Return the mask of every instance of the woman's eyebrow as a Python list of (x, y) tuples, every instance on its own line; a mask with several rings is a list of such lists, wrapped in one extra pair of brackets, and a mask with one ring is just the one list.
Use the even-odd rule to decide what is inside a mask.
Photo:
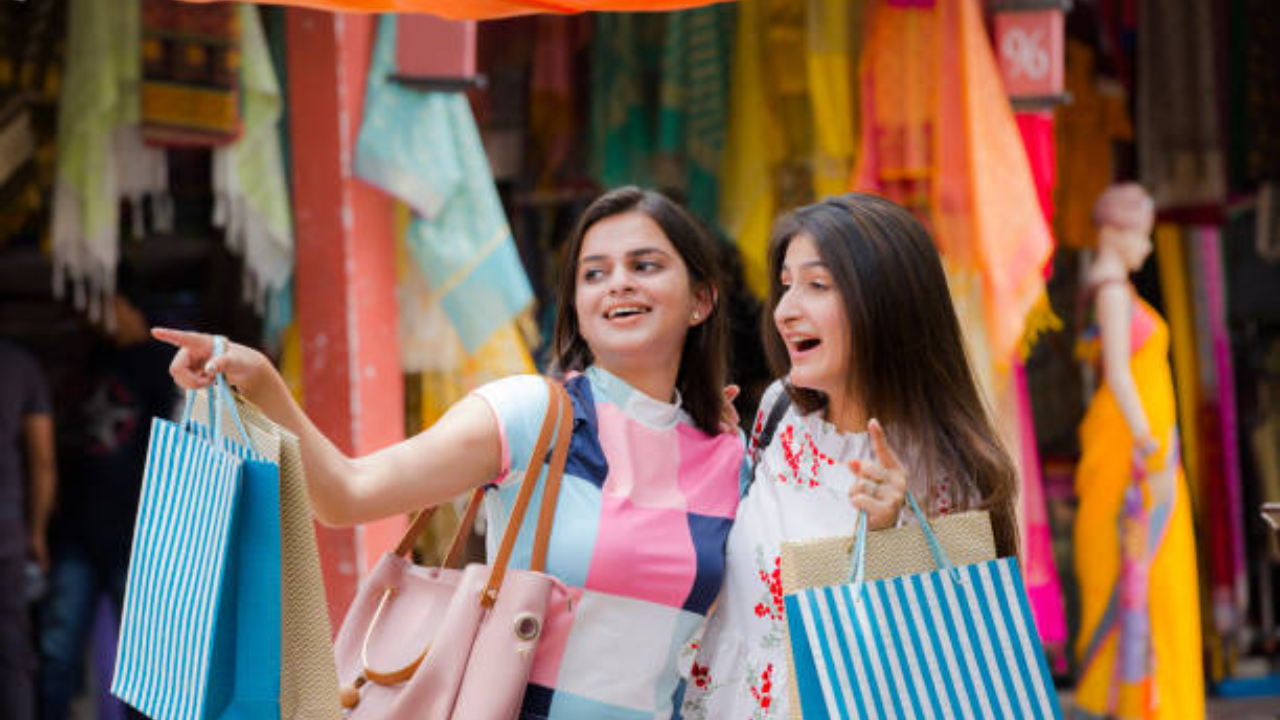
[[(627, 252), (626, 257), (632, 259), (649, 255), (654, 255), (669, 256), (663, 249), (655, 247), (647, 247), (633, 250)], [(597, 254), (582, 257), (579, 263), (596, 262), (605, 261), (609, 259), (606, 255)]]

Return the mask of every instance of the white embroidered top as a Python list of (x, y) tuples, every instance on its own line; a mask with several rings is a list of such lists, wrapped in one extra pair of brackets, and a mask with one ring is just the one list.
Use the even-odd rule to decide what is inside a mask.
[[(857, 513), (847, 497), (853, 474), (839, 467), (848, 460), (873, 458), (868, 433), (842, 433), (822, 418), (820, 412), (804, 415), (792, 404), (779, 421), (769, 445), (759, 455), (752, 482), (738, 508), (737, 518), (727, 541), (726, 574), (717, 607), (693, 659), (681, 712), (687, 720), (770, 720), (788, 717), (787, 652), (780, 561), (781, 542), (853, 534)], [(769, 412), (785, 390), (779, 380), (765, 392), (753, 426), (750, 452), (754, 453)], [(953, 507), (951, 488), (942, 485), (926, 513), (937, 514)], [(926, 498), (924, 483), (908, 479), (916, 498)], [(900, 514), (899, 523), (915, 521), (909, 512)]]

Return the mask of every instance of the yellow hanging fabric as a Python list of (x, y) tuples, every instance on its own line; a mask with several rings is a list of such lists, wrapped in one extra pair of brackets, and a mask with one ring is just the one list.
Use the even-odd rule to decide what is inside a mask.
[(1199, 406), (1199, 364), (1196, 340), (1194, 311), (1191, 306), (1192, 289), (1189, 285), (1189, 277), (1186, 259), (1186, 247), (1181, 230), (1175, 225), (1159, 224), (1155, 232), (1155, 256), (1170, 330), (1175, 393), (1177, 397), (1177, 406), (1182, 458), (1193, 507), (1198, 506), (1201, 495), (1201, 452), (1197, 410)]
[(806, 0), (806, 16), (807, 64), (810, 103), (814, 122), (813, 186), (815, 196), (820, 199), (846, 191), (857, 143), (857, 89), (854, 76), (862, 40), (862, 21), (864, 5), (843, 0)]
[(767, 100), (762, 59), (764, 55), (764, 0), (744, 0), (739, 7), (737, 33), (734, 47), (728, 130), (722, 164), (719, 212), (720, 225), (739, 248), (748, 285), (757, 296), (763, 296), (768, 292), (767, 261), (766, 255), (769, 233), (775, 210), (773, 179), (773, 168), (784, 156), (780, 141), (780, 129)]

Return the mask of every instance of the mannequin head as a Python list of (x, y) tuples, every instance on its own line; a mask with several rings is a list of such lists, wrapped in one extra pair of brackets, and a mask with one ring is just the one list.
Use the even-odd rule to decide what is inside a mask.
[(1152, 247), (1150, 236), (1154, 222), (1154, 204), (1150, 195), (1137, 183), (1122, 183), (1110, 186), (1098, 199), (1094, 207), (1093, 217), (1098, 230), (1098, 251), (1102, 254), (1113, 254), (1131, 272), (1139, 269), (1151, 253)]

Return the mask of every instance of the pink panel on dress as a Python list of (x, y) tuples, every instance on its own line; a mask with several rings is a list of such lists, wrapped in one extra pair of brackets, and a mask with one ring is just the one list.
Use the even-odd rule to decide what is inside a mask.
[(686, 513), (682, 510), (640, 507), (623, 498), (607, 493), (603, 496), (598, 535), (586, 583), (588, 590), (631, 597), (673, 607), (682, 607), (694, 582), (697, 560)]
[(686, 499), (689, 512), (707, 516), (731, 518), (735, 517), (739, 496), (739, 471), (744, 455), (741, 439), (737, 435), (721, 434), (711, 439), (694, 427), (682, 425), (678, 427), (680, 467), (678, 476), (681, 489)]
[(630, 419), (616, 406), (610, 403), (598, 403), (597, 407), (599, 440), (608, 457), (610, 472), (603, 487), (603, 496), (629, 499), (635, 505), (648, 508), (662, 508), (685, 511), (686, 499), (678, 481), (680, 454), (678, 447), (673, 447), (671, 430), (652, 430)]

